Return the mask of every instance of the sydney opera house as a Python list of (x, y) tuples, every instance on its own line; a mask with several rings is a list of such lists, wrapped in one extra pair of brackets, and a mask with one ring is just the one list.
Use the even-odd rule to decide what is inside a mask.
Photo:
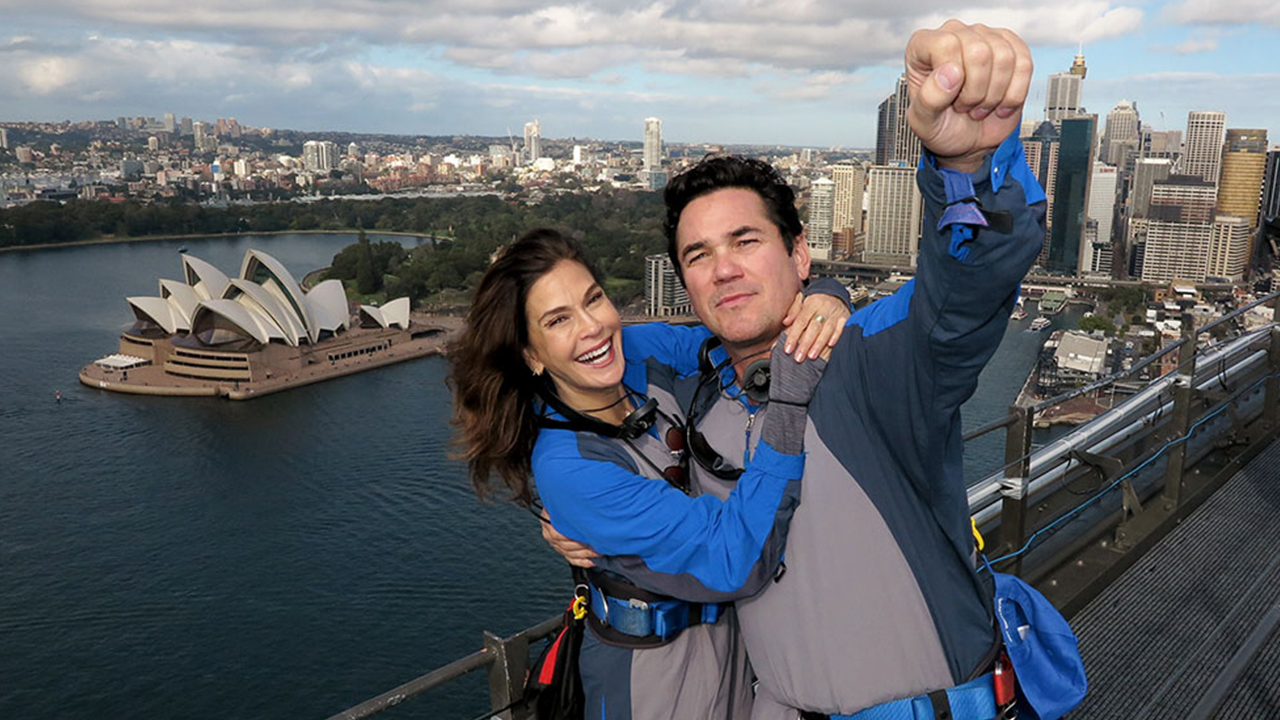
[(79, 376), (86, 385), (121, 392), (167, 395), (221, 395), (235, 400), (248, 398), (437, 352), (444, 340), (445, 328), (412, 322), (408, 297), (397, 298), (379, 307), (363, 305), (351, 311), (341, 282), (330, 278), (305, 291), (278, 259), (252, 248), (244, 256), (238, 277), (229, 277), (207, 261), (182, 253), (182, 280), (159, 279), (159, 295), (126, 298), (137, 321), (119, 338), (119, 350), (83, 368)]

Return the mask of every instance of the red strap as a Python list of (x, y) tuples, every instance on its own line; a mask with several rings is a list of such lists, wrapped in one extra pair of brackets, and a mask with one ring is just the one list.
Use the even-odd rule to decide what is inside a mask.
[(540, 670), (538, 678), (538, 683), (544, 686), (550, 685), (553, 681), (561, 642), (564, 638), (568, 628), (564, 627), (560, 632), (547, 653), (543, 664)]
[(993, 675), (994, 695), (997, 706), (1004, 706), (1014, 701), (1016, 695), (1015, 690), (1015, 678), (1012, 664), (1006, 654), (1002, 652), (1001, 656), (997, 659)]

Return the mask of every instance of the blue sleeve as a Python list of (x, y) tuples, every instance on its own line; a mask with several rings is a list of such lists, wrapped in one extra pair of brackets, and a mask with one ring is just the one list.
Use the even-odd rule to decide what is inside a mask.
[(604, 557), (596, 561), (599, 568), (616, 572), (642, 587), (691, 601), (718, 601), (748, 596), (760, 588), (759, 577), (771, 577), (782, 549), (765, 552), (780, 523), (788, 523), (799, 501), (799, 486), (804, 457), (780, 454), (761, 441), (751, 464), (725, 501), (709, 495), (690, 498), (664, 481), (640, 476), (625, 451), (614, 446), (615, 459), (606, 459), (607, 447), (591, 448), (601, 459), (584, 458), (579, 440), (588, 436), (561, 430), (543, 430), (533, 452), (532, 464), (539, 495), (557, 530), (569, 538), (588, 544)]
[(849, 402), (872, 421), (890, 453), (927, 498), (939, 483), (949, 483), (959, 476), (959, 467), (939, 467), (939, 463), (959, 463), (959, 408), (975, 391), (979, 375), (1001, 342), (1022, 279), (1035, 260), (1044, 238), (1045, 195), (1027, 165), (1016, 130), (985, 161), (983, 167), (971, 175), (937, 167), (931, 156), (923, 158), (916, 178), (926, 205), (916, 276), (897, 292), (854, 313), (823, 380), (842, 384)]
[(712, 334), (703, 326), (676, 326), (664, 323), (645, 323), (623, 327), (622, 333), (623, 355), (629, 363), (652, 359), (675, 370), (678, 375), (686, 376), (698, 373), (698, 354), (703, 342)]

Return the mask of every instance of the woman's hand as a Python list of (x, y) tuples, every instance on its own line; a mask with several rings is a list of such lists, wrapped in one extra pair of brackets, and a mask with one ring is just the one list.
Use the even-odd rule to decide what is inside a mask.
[(554, 528), (545, 510), (541, 514), (542, 520), (541, 527), (543, 539), (547, 542), (554, 551), (566, 559), (571, 565), (584, 568), (595, 567), (592, 559), (600, 555), (586, 545), (572, 540), (564, 536)]
[(821, 355), (825, 358), (829, 353), (829, 349), (835, 346), (842, 334), (850, 311), (848, 304), (833, 296), (819, 293), (807, 297), (798, 292), (796, 298), (783, 321), (783, 325), (788, 328), (785, 352), (793, 355), (798, 363), (806, 358), (815, 359)]

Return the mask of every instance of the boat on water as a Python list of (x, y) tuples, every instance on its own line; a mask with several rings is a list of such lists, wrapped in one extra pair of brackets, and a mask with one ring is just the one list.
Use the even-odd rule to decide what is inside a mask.
[(1010, 317), (1010, 320), (1023, 320), (1029, 315), (1021, 301), (1020, 300), (1016, 305)]
[(1031, 322), (1027, 332), (1036, 332), (1044, 330), (1050, 326), (1052, 321), (1050, 319), (1043, 316), (1039, 316)]

